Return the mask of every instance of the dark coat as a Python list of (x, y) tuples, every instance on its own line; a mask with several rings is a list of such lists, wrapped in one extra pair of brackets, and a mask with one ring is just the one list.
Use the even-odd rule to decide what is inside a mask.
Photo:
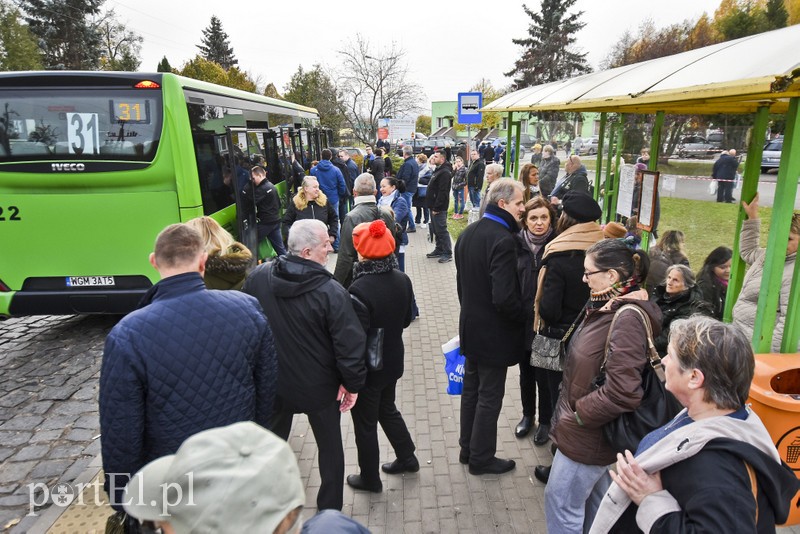
[(525, 318), (517, 272), (517, 247), (515, 235), (519, 230), (518, 223), (509, 213), (495, 205), (487, 205), (486, 214), (501, 217), (505, 224), (485, 217), (467, 227), (455, 243), (455, 260), (457, 272), (457, 292), (461, 304), (459, 325), (460, 343), (466, 357), (478, 364), (496, 367), (505, 367), (517, 364), (524, 356), (524, 324)]
[[(745, 441), (717, 438), (708, 442), (702, 451), (660, 471), (663, 488), (676, 500), (681, 510), (664, 514), (652, 525), (651, 534), (681, 534), (695, 532), (755, 532), (760, 534), (775, 533), (775, 525), (785, 522), (800, 482), (786, 463), (779, 463)], [(614, 526), (612, 533), (634, 534), (640, 532), (635, 519), (638, 507), (632, 503)], [(753, 467), (757, 480), (757, 501), (753, 494), (751, 481), (745, 462)]]
[(702, 294), (697, 286), (693, 287), (673, 296), (667, 294), (665, 284), (656, 287), (654, 296), (650, 299), (658, 306), (662, 313), (662, 323), (661, 333), (654, 340), (657, 351), (661, 357), (666, 355), (669, 338), (670, 325), (674, 320), (687, 318), (694, 314), (699, 314), (711, 316), (711, 308), (703, 301)]
[(726, 154), (722, 154), (713, 165), (712, 172), (712, 178), (724, 180), (735, 180), (736, 174), (739, 164), (737, 157)]
[(254, 210), (257, 218), (257, 225), (262, 226), (271, 226), (280, 222), (280, 200), (278, 191), (275, 187), (268, 179), (264, 179), (259, 185), (249, 184), (243, 188), (242, 193), (243, 201), (247, 210), (251, 212)]
[(396, 176), (396, 179), (404, 181), (407, 193), (416, 193), (418, 185), (419, 173), (419, 166), (415, 158), (412, 156), (405, 159)]
[[(257, 301), (250, 296), (238, 291), (211, 291), (206, 289), (198, 272), (175, 275), (161, 280), (144, 297), (142, 307), (126, 316), (114, 327), (106, 338), (99, 384), (99, 407), (103, 466), (106, 473), (134, 474), (152, 460), (175, 453), (183, 441), (197, 432), (249, 419), (269, 429), (277, 383), (277, 361), (272, 332)], [(118, 503), (126, 481), (116, 478)]]
[(542, 158), (539, 165), (539, 186), (543, 196), (549, 197), (555, 187), (560, 167), (560, 160), (553, 154), (549, 159)]
[(347, 166), (345, 162), (337, 156), (332, 157), (331, 162), (337, 169), (341, 172), (344, 179), (344, 193), (340, 192), (339, 199), (345, 199), (352, 196), (352, 181), (350, 181), (350, 185), (348, 188), (348, 181), (349, 171)]
[(583, 281), (585, 250), (570, 250), (551, 254), (545, 259), (544, 263), (547, 267), (542, 287), (542, 294), (540, 298), (540, 316), (547, 326), (548, 330), (547, 334), (551, 337), (562, 337), (580, 313), (589, 298), (590, 291), (587, 284)]
[(551, 196), (555, 196), (562, 200), (568, 191), (579, 191), (589, 194), (589, 185), (587, 171), (585, 166), (581, 165), (575, 172), (567, 175), (559, 186), (551, 192)]
[(303, 210), (298, 210), (293, 198), (288, 204), (283, 219), (283, 223), (287, 230), (298, 220), (313, 219), (322, 221), (328, 228), (328, 234), (334, 238), (338, 235), (339, 227), (339, 221), (338, 216), (331, 203), (327, 201), (324, 206), (320, 206), (316, 201), (309, 201)]
[(475, 189), (479, 191), (482, 189), (484, 179), (486, 164), (481, 158), (472, 162), (467, 174), (467, 182), (468, 188)]
[(385, 163), (383, 158), (375, 157), (369, 164), (369, 168), (368, 172), (373, 175), (376, 181), (376, 184), (379, 185), (381, 180), (385, 177)]
[(357, 202), (341, 223), (341, 234), (340, 245), (334, 273), (335, 279), (346, 288), (351, 284), (353, 273), (353, 266), (357, 260), (357, 255), (353, 244), (352, 233), (354, 228), (359, 224), (376, 220), (380, 217), (385, 223), (388, 228), (394, 228), (395, 221), (393, 216), (387, 210), (378, 208), (375, 201), (371, 195), (368, 201), (362, 202)]
[(372, 328), (384, 328), (383, 356), (384, 360), (383, 370), (368, 372), (366, 385), (381, 387), (399, 379), (404, 373), (404, 346), (402, 338), (403, 330), (410, 324), (412, 317), (413, 288), (410, 278), (396, 268), (391, 268), (396, 262), (392, 256), (387, 259), (374, 261), (368, 260), (360, 262), (356, 267), (356, 275), (348, 291), (366, 305), (365, 313), (359, 315), (365, 330)]
[(358, 166), (352, 159), (348, 159), (346, 162), (348, 173), (344, 175), (347, 189), (350, 194), (347, 196), (352, 196), (352, 192), (354, 185), (354, 181), (360, 173)]
[[(657, 306), (652, 302), (628, 298), (616, 298), (607, 309), (588, 310), (586, 317), (575, 331), (568, 346), (561, 389), (552, 424), (551, 437), (561, 452), (573, 461), (588, 465), (608, 465), (616, 461), (616, 452), (603, 436), (602, 427), (623, 413), (638, 408), (643, 395), (641, 374), (646, 364), (646, 334), (640, 317), (634, 310), (625, 310), (611, 333), (609, 348), (613, 357), (609, 358), (606, 365), (606, 383), (598, 389), (593, 389), (592, 382), (599, 373), (612, 320), (617, 309), (628, 302), (640, 307), (650, 317), (654, 336), (661, 333), (661, 315)], [(576, 410), (583, 424), (577, 423)]]
[(705, 271), (701, 271), (697, 278), (697, 286), (701, 292), (703, 300), (709, 305), (711, 312), (711, 316), (719, 320), (723, 318), (727, 290), (727, 286), (715, 276), (712, 268)]
[(254, 263), (252, 254), (245, 246), (237, 242), (230, 246), (224, 254), (209, 255), (206, 264), (205, 272), (203, 276), (205, 285), (208, 289), (231, 290), (237, 290), (241, 289), (249, 269)]
[[(428, 172), (420, 176), (418, 182), (418, 188), (416, 193), (412, 199), (412, 206), (419, 209), (426, 207), (426, 202), (427, 190), (432, 174), (429, 168)], [(420, 196), (421, 193), (424, 193), (424, 196)]]
[(364, 355), (366, 337), (352, 306), (349, 294), (322, 265), (291, 255), (286, 255), (259, 266), (251, 272), (244, 284), (243, 291), (256, 297), (261, 304), (275, 334), (279, 370), (278, 395), (285, 405), (297, 412), (308, 413), (320, 409), (336, 399), (339, 386), (343, 385), (349, 392), (358, 392), (364, 385), (366, 374)]
[(436, 168), (429, 182), (426, 199), (426, 207), (436, 212), (447, 212), (449, 205), (450, 198), (451, 184), (453, 173), (452, 166), (449, 161), (445, 161), (443, 164)]
[[(534, 306), (537, 289), (539, 272), (542, 266), (542, 259), (545, 250), (543, 245), (535, 256), (527, 244), (523, 235), (524, 229), (517, 234), (517, 270), (525, 316), (525, 338), (524, 345), (526, 349), (530, 349), (533, 339)], [(547, 241), (548, 243), (556, 237), (553, 231)]]

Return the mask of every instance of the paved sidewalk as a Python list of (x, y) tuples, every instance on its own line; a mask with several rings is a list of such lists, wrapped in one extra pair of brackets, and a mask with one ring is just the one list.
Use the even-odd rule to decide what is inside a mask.
[[(543, 485), (532, 477), (534, 465), (551, 462), (549, 447), (535, 447), (530, 438), (517, 440), (512, 432), (521, 415), (517, 369), (509, 369), (504, 407), (500, 416), (498, 436), (498, 456), (517, 460), (516, 470), (501, 476), (471, 476), (458, 461), (458, 424), (460, 397), (447, 396), (441, 345), (457, 333), (459, 308), (456, 291), (454, 263), (441, 264), (424, 256), (434, 247), (426, 242), (427, 230), (420, 228), (411, 237), (406, 253), (407, 271), (412, 278), (421, 315), (405, 332), (406, 371), (398, 386), (398, 403), (415, 441), (421, 468), (418, 473), (402, 476), (382, 475), (385, 490), (380, 494), (353, 491), (345, 485), (344, 511), (365, 525), (374, 533), (544, 533)], [(92, 504), (94, 497), (86, 496), (83, 506), (71, 505), (67, 510), (51, 507), (30, 532), (101, 532), (111, 508)], [(308, 518), (316, 512), (314, 505), (320, 483), (315, 442), (304, 416), (296, 416), (290, 442), (298, 458), (307, 494), (307, 507), (303, 515)], [(342, 421), (348, 475), (357, 472), (355, 444), (349, 414)], [(392, 461), (391, 447), (380, 432), (382, 461)], [(87, 483), (99, 473), (99, 457), (81, 477)], [(781, 532), (798, 534), (796, 527)]]

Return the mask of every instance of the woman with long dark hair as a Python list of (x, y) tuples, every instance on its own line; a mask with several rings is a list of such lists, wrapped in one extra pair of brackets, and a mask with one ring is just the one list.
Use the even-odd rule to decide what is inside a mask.
[(697, 276), (697, 285), (702, 295), (703, 300), (711, 306), (712, 316), (721, 321), (723, 316), (733, 253), (731, 248), (720, 246), (715, 249), (707, 256), (701, 269)]

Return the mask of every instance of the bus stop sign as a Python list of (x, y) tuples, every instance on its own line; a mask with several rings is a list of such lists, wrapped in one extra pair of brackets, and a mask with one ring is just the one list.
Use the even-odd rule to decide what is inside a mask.
[(458, 93), (458, 124), (480, 124), (482, 121), (482, 113), (478, 111), (482, 106), (482, 92), (466, 92), (464, 93)]

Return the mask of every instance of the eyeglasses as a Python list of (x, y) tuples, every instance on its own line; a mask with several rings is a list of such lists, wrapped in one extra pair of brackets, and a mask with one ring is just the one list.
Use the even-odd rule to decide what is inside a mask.
[(604, 272), (606, 272), (609, 270), (596, 270), (598, 271), (588, 272), (584, 271), (583, 275), (586, 279), (587, 278), (592, 275)]

